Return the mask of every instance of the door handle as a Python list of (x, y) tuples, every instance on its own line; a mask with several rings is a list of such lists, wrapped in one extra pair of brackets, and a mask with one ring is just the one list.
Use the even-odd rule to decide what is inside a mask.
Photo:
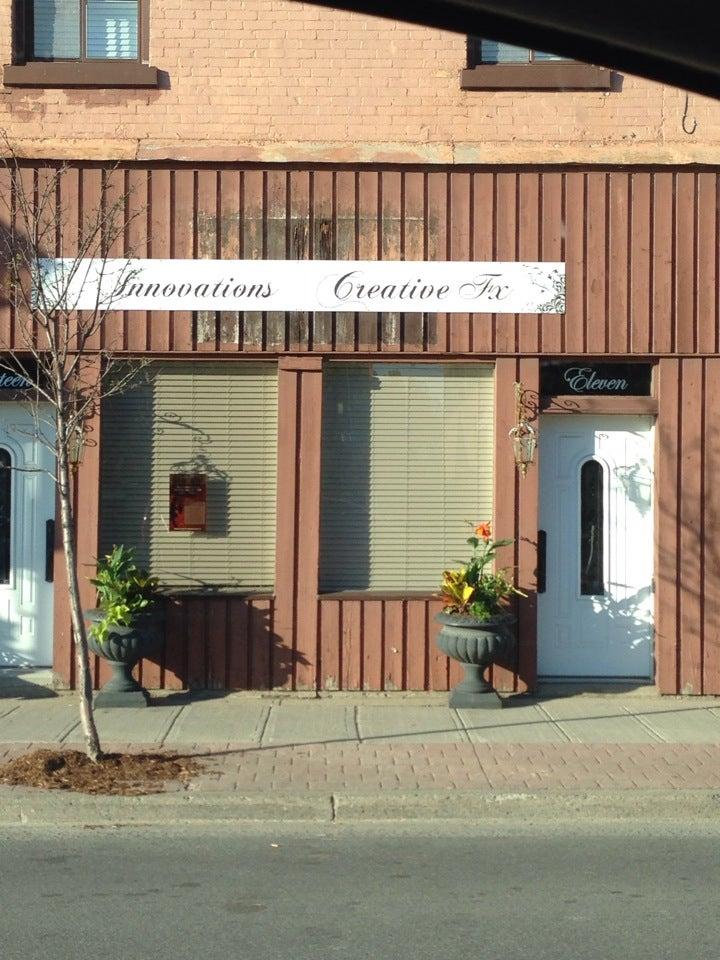
[(45, 578), (46, 582), (52, 582), (54, 578), (54, 559), (55, 537), (55, 519), (47, 519), (45, 527)]
[(538, 530), (537, 539), (537, 569), (536, 573), (537, 593), (544, 593), (546, 590), (546, 566), (547, 536), (546, 531), (542, 530)]

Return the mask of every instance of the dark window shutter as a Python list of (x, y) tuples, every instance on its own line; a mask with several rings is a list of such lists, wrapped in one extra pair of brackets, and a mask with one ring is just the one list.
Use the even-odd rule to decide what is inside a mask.
[(24, 64), (28, 56), (27, 46), (27, 21), (29, 9), (32, 0), (13, 0), (12, 9), (12, 62), (19, 65)]

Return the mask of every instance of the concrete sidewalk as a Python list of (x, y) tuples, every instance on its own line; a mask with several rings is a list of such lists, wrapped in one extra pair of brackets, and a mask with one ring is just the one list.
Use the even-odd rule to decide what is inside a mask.
[[(184, 788), (175, 784), (162, 796), (97, 798), (0, 787), (0, 822), (154, 822), (169, 819), (343, 819), (474, 816), (520, 809), (516, 800), (546, 804), (550, 797), (565, 810), (597, 809), (597, 803), (656, 810), (661, 794), (668, 810), (696, 808), (714, 819), (720, 812), (720, 698), (661, 698), (649, 695), (551, 695), (540, 698), (514, 697), (499, 711), (450, 710), (446, 694), (335, 695), (318, 698), (237, 693), (218, 697), (169, 694), (155, 697), (150, 709), (97, 710), (99, 728), (105, 749), (168, 749), (201, 757), (207, 771)], [(36, 745), (82, 745), (75, 696), (66, 693), (29, 699), (8, 692), (0, 698), (0, 762)]]
[[(317, 698), (304, 694), (233, 693), (221, 695), (176, 693), (154, 694), (151, 707), (143, 709), (100, 709), (95, 712), (103, 740), (183, 749), (194, 744), (232, 744), (265, 749), (304, 744), (471, 744), (490, 743), (533, 744), (720, 744), (720, 697), (660, 697), (647, 694), (551, 694), (541, 697), (509, 696), (503, 710), (457, 710), (447, 707), (448, 694), (332, 694)], [(0, 690), (0, 743), (35, 742), (74, 744), (80, 737), (77, 703), (74, 694), (39, 690), (32, 696)]]

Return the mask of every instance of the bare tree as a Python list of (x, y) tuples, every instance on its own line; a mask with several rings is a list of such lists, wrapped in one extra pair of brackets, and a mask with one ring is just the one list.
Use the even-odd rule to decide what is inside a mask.
[[(109, 251), (120, 249), (126, 255), (129, 195), (110, 188), (112, 170), (102, 172), (99, 194), (92, 206), (66, 210), (64, 182), (70, 173), (68, 165), (53, 166), (40, 178), (21, 164), (6, 137), (0, 146), (9, 189), (0, 195), (0, 277), (12, 311), (12, 332), (6, 337), (0, 333), (0, 369), (26, 378), (29, 373), (34, 386), (27, 401), (33, 413), (33, 436), (52, 451), (55, 467), (51, 475), (57, 488), (77, 671), (80, 717), (88, 756), (95, 762), (103, 757), (93, 713), (91, 672), (86, 628), (81, 606), (76, 531), (72, 490), (78, 454), (86, 438), (88, 423), (103, 398), (128, 388), (143, 364), (118, 364), (117, 350), (123, 345), (109, 342), (105, 323), (115, 307), (122, 287), (132, 276), (132, 263), (125, 258), (110, 260)], [(90, 281), (94, 299), (89, 309), (77, 310), (78, 291)]]

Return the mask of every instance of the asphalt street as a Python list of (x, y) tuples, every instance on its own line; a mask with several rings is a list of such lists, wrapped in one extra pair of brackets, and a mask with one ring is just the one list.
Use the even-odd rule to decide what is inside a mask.
[(543, 824), (462, 823), (341, 825), (280, 823), (86, 829), (20, 826), (0, 829), (0, 934), (3, 960), (102, 960), (241, 957), (256, 960), (322, 960), (328, 958), (535, 960), (654, 960), (677, 957), (718, 960), (720, 925), (717, 915), (720, 823), (574, 823), (568, 821)]

